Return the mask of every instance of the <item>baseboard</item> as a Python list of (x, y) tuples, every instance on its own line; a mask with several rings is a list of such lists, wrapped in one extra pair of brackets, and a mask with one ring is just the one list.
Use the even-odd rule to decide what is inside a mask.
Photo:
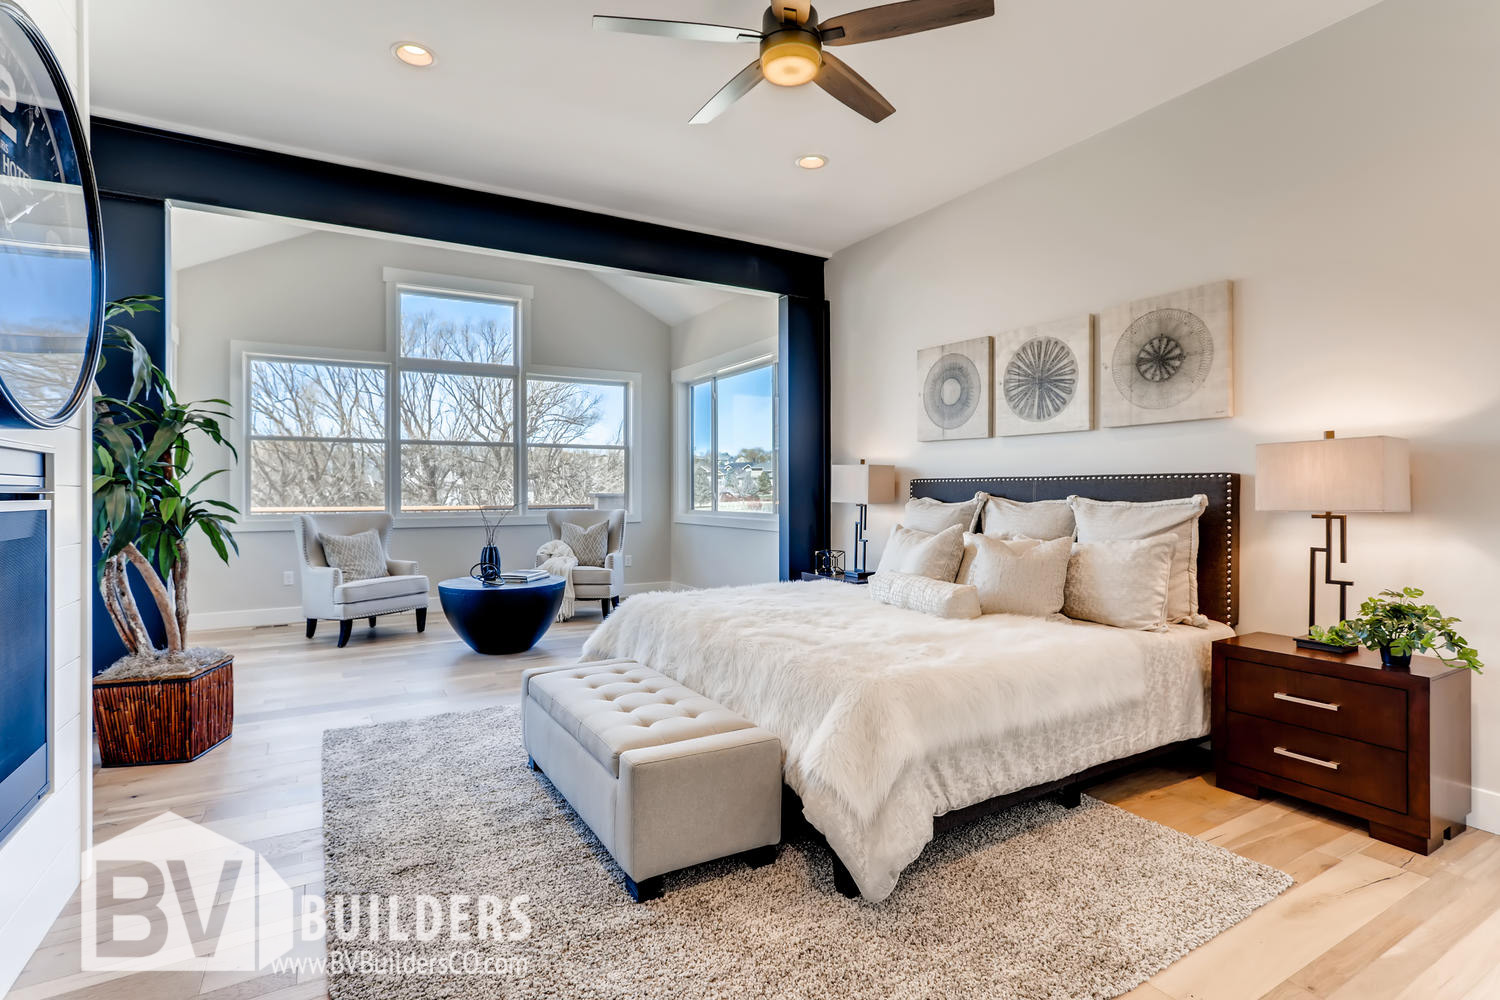
[(1474, 788), (1472, 792), (1473, 808), (1467, 820), (1469, 826), (1500, 835), (1500, 792)]
[[(195, 633), (232, 629), (300, 624), (305, 621), (302, 607), (296, 606), (253, 608), (218, 612), (193, 612), (191, 619), (191, 631)], [(623, 588), (625, 596), (664, 590), (670, 591), (692, 589), (671, 581), (628, 583)], [(438, 594), (434, 591), (430, 596), (431, 606), (435, 609), (440, 606)]]

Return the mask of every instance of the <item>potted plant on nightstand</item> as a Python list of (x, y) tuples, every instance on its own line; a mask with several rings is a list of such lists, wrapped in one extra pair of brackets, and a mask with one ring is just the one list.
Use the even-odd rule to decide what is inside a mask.
[(1420, 589), (1407, 587), (1399, 591), (1387, 590), (1366, 600), (1361, 606), (1359, 615), (1328, 628), (1316, 628), (1310, 631), (1310, 638), (1333, 645), (1352, 647), (1360, 646), (1379, 651), (1384, 665), (1396, 669), (1409, 669), (1413, 653), (1425, 651), (1432, 653), (1446, 664), (1481, 672), (1483, 665), (1476, 652), (1454, 628), (1460, 619), (1444, 616), (1434, 605), (1418, 603), (1425, 593)]
[[(206, 537), (219, 557), (228, 563), (230, 547), (238, 551), (231, 530), (239, 511), (227, 502), (198, 496), (204, 483), (226, 470), (217, 469), (200, 476), (193, 465), (192, 444), (197, 437), (234, 450), (224, 437), (219, 422), (229, 417), (222, 399), (181, 404), (167, 378), (127, 328), (109, 322), (105, 339), (106, 356), (128, 361), (133, 379), (126, 397), (112, 397), (96, 390), (93, 444), (93, 532), (101, 550), (97, 576), (103, 602), (128, 653), (94, 680), (94, 715), (104, 766), (185, 761), (199, 756), (231, 735), (233, 719), (232, 655), (222, 650), (187, 646), (189, 538), (196, 531)], [(157, 648), (129, 585), (131, 568), (139, 575), (160, 613), (165, 633), (165, 648)], [(109, 303), (106, 321), (155, 310), (154, 297), (140, 296)]]

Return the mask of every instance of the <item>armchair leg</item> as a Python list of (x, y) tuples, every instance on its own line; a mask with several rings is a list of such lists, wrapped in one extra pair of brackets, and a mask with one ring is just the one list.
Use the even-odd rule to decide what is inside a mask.
[(614, 596), (610, 598), (611, 602), (611, 606), (616, 609), (619, 607), (620, 601), (620, 596)]
[(612, 610), (610, 600), (607, 598), (600, 601), (601, 605), (602, 615), (606, 619)]
[(422, 633), (425, 631), (427, 619), (427, 608), (420, 608), (415, 611), (416, 616), (417, 632)]
[(347, 644), (351, 636), (353, 620), (340, 620), (340, 630), (338, 642), (338, 648), (344, 648)]
[(368, 621), (369, 627), (372, 628), (376, 627), (376, 616), (369, 616)]
[(314, 637), (317, 628), (318, 620), (314, 618), (308, 618), (306, 621), (306, 636), (309, 640)]

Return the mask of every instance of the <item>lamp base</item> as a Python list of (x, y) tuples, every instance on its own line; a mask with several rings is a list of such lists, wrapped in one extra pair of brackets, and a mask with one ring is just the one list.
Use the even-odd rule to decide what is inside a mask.
[(1321, 642), (1305, 636), (1294, 639), (1297, 648), (1315, 650), (1340, 655), (1348, 655), (1358, 650), (1358, 646), (1344, 646)]

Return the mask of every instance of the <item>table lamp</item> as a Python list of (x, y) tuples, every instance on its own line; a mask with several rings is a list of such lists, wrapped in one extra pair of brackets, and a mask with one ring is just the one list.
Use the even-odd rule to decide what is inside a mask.
[[(1325, 520), (1325, 545), (1309, 548), (1309, 629), (1317, 625), (1317, 565), (1320, 552), (1324, 557), (1324, 583), (1339, 587), (1339, 622), (1347, 618), (1347, 590), (1353, 582), (1333, 578), (1333, 525), (1338, 521), (1338, 563), (1347, 562), (1347, 513), (1410, 512), (1409, 443), (1403, 439), (1381, 436), (1338, 439), (1331, 430), (1320, 440), (1257, 445), (1256, 457), (1256, 509), (1266, 511), (1309, 511), (1314, 519)], [(1305, 637), (1296, 640), (1298, 647), (1340, 652), (1344, 651)]]
[(865, 537), (868, 505), (894, 502), (895, 496), (895, 467), (886, 465), (868, 465), (862, 460), (856, 465), (832, 465), (830, 499), (834, 503), (848, 503), (857, 505), (858, 512), (854, 527), (853, 566), (845, 570), (845, 576), (852, 579), (863, 579), (872, 574), (865, 567), (868, 541)]

